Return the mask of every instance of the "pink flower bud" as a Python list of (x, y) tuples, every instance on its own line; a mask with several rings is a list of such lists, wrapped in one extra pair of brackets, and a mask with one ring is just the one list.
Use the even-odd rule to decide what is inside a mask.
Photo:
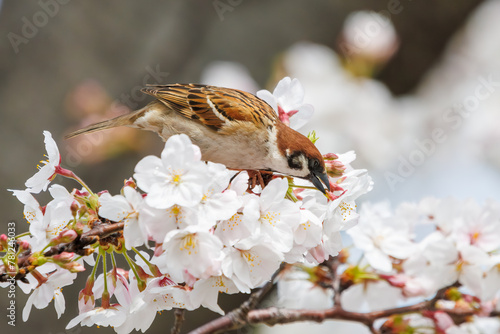
[(408, 277), (405, 275), (398, 274), (394, 275), (388, 275), (380, 274), (379, 276), (383, 279), (385, 280), (391, 285), (398, 288), (402, 288), (405, 287)]
[(20, 240), (19, 243), (20, 248), (23, 250), (29, 250), (31, 247), (30, 243), (26, 240)]
[(0, 237), (0, 245), (3, 250), (5, 250), (9, 248), (8, 245), (8, 238), (6, 234), (1, 234)]
[(52, 257), (54, 261), (55, 261), (58, 263), (65, 263), (69, 262), (74, 258), (75, 254), (76, 253), (70, 252), (62, 252), (62, 253), (55, 255)]
[(54, 246), (63, 243), (67, 243), (71, 242), (77, 238), (78, 234), (73, 230), (64, 230), (56, 237), (51, 240), (49, 244), (50, 246)]
[(324, 155), (323, 156), (324, 160), (334, 160), (338, 159), (338, 155), (337, 155), (333, 153), (328, 153)]
[(80, 207), (77, 201), (73, 201), (73, 202), (70, 207), (71, 211), (73, 217), (76, 217), (79, 210), (79, 206)]
[(68, 270), (73, 273), (75, 273), (85, 271), (85, 270), (84, 266), (77, 262), (70, 262), (60, 266)]
[(427, 291), (425, 287), (416, 280), (410, 280), (408, 281), (407, 281), (404, 287), (402, 292), (405, 297), (414, 297), (426, 295), (428, 291)]
[(74, 241), (77, 237), (78, 235), (76, 231), (72, 230), (63, 230), (59, 235), (59, 237), (61, 241), (61, 243), (68, 243)]
[(325, 166), (327, 173), (331, 176), (342, 176), (342, 175), (346, 168), (341, 161), (337, 160), (325, 160)]

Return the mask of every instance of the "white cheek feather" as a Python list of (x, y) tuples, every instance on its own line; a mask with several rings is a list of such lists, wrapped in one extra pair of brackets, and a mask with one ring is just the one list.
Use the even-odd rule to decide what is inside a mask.
[[(269, 157), (268, 159), (271, 163), (271, 165), (267, 167), (274, 171), (284, 174), (292, 176), (301, 177), (307, 177), (310, 173), (308, 167), (308, 163), (306, 158), (302, 155), (297, 156), (303, 168), (299, 170), (290, 168), (288, 164), (288, 158), (279, 151), (277, 143), (277, 130), (274, 126), (270, 132), (269, 130)], [(291, 154), (290, 149), (286, 149), (286, 154), (289, 155)]]

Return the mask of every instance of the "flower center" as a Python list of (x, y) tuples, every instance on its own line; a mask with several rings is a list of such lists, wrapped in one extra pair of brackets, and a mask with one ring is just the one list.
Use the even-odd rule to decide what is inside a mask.
[(256, 256), (254, 255), (249, 251), (241, 251), (241, 256), (245, 258), (247, 263), (252, 267), (256, 266), (255, 265), (254, 263)]
[(172, 179), (172, 182), (176, 184), (177, 185), (179, 184), (181, 180), (181, 176), (177, 174), (175, 174)]
[(213, 190), (210, 190), (206, 192), (203, 196), (201, 202), (204, 203), (210, 198), (213, 192)]
[(189, 255), (191, 255), (192, 251), (195, 251), (196, 254), (198, 252), (195, 250), (197, 245), (196, 238), (194, 234), (188, 234), (188, 235), (184, 237), (180, 248), (181, 251), (186, 250), (187, 250)]
[(180, 210), (178, 206), (176, 205), (174, 205), (171, 210), (172, 214), (177, 215), (180, 213)]
[(267, 223), (273, 227), (275, 226), (278, 219), (279, 219), (280, 213), (272, 212), (270, 211), (265, 214), (266, 215), (261, 215), (260, 219), (261, 221), (261, 223)]
[(471, 244), (473, 244), (477, 243), (478, 238), (480, 237), (480, 233), (478, 232), (476, 232), (472, 234), (471, 237)]
[(344, 221), (348, 219), (351, 214), (355, 211), (356, 206), (355, 204), (354, 209), (350, 204), (343, 202), (339, 205), (340, 211)]
[(384, 239), (384, 236), (380, 235), (378, 235), (374, 238), (373, 239), (373, 243), (377, 248), (381, 248), (382, 243)]

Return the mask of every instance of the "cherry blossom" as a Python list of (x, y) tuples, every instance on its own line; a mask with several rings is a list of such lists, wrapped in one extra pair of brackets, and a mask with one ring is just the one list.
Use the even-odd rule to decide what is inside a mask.
[(31, 276), (27, 277), (31, 284), (36, 286), (31, 293), (27, 301), (22, 314), (23, 321), (27, 321), (31, 311), (32, 305), (39, 309), (45, 308), (53, 299), (55, 309), (59, 318), (65, 310), (65, 301), (64, 296), (62, 293), (62, 287), (72, 284), (77, 275), (66, 270), (59, 268), (52, 264), (46, 264), (45, 267), (40, 267), (37, 274), (42, 276), (43, 283)]
[(311, 275), (304, 270), (296, 269), (291, 270), (286, 270), (280, 278), (277, 285), (278, 289), (278, 302), (280, 306), (289, 308), (302, 309), (326, 309), (333, 306), (333, 297), (334, 293), (332, 289), (326, 289), (318, 284), (315, 284), (311, 279)]
[(98, 307), (87, 312), (80, 314), (71, 320), (66, 327), (66, 329), (70, 329), (74, 327), (79, 323), (83, 326), (93, 327), (94, 325), (106, 327), (111, 326), (117, 328), (125, 322), (127, 316), (126, 312), (126, 308), (118, 305), (108, 308)]
[(307, 123), (314, 113), (313, 105), (303, 103), (305, 93), (303, 88), (298, 79), (292, 79), (288, 77), (284, 77), (277, 85), (272, 94), (266, 90), (259, 90), (256, 95), (268, 103), (277, 113), (281, 121), (292, 128), (297, 130)]
[(175, 205), (165, 209), (159, 209), (148, 206), (145, 200), (139, 208), (139, 225), (145, 228), (150, 239), (153, 240), (159, 244), (163, 243), (163, 241), (167, 233), (176, 229), (182, 229), (190, 225), (198, 225), (198, 217), (192, 214), (186, 207)]
[[(217, 303), (219, 293), (233, 294), (240, 292), (234, 282), (225, 276), (214, 276), (204, 279), (199, 280), (195, 283), (191, 292), (191, 299), (194, 305), (200, 305), (220, 314), (224, 314), (224, 312)], [(246, 293), (250, 291), (242, 291)]]
[(30, 233), (33, 238), (30, 242), (34, 250), (40, 250), (46, 245), (49, 240), (57, 236), (74, 217), (71, 211), (70, 207), (75, 201), (72, 195), (62, 186), (55, 184), (48, 189), (53, 198), (46, 206), (42, 214), (40, 206), (34, 197), (27, 191), (13, 190), (13, 194), (26, 206), (24, 210), (26, 219), (30, 222)]
[(382, 207), (373, 208), (368, 205), (363, 206), (363, 213), (358, 225), (347, 231), (353, 240), (355, 246), (359, 249), (363, 251), (368, 263), (374, 268), (386, 272), (392, 271), (392, 263), (391, 258), (406, 259), (413, 253), (415, 248), (411, 240), (410, 232), (408, 226), (401, 226), (400, 221), (393, 221), (387, 204)]
[(230, 219), (241, 206), (241, 202), (236, 192), (228, 188), (231, 173), (226, 169), (224, 165), (207, 162), (207, 169), (208, 173), (206, 176), (210, 181), (204, 185), (203, 196), (199, 204), (189, 209), (191, 215), (196, 215), (192, 219), (196, 220), (199, 224), (201, 223), (209, 228), (214, 225), (220, 220)]
[(60, 166), (61, 161), (61, 157), (57, 145), (53, 139), (51, 134), (48, 130), (43, 132), (45, 138), (44, 140), (47, 153), (47, 161), (40, 161), (43, 165), (40, 167), (38, 172), (26, 181), (25, 185), (28, 191), (34, 193), (38, 193), (43, 190), (46, 191), (48, 186), (54, 177), (55, 177), (57, 168)]
[(102, 194), (99, 199), (100, 204), (99, 213), (101, 217), (116, 221), (125, 221), (124, 230), (125, 245), (127, 249), (142, 245), (147, 241), (147, 231), (145, 226), (141, 226), (139, 218), (139, 208), (143, 201), (142, 197), (136, 190), (129, 186), (123, 187), (123, 195), (118, 195), (112, 196), (106, 192)]
[(243, 291), (247, 289), (244, 287), (254, 288), (261, 284), (275, 272), (278, 268), (283, 259), (282, 254), (267, 244), (258, 244), (259, 240), (253, 240), (248, 239), (237, 243), (232, 247), (224, 249), (226, 254), (222, 264), (222, 270), (225, 275), (233, 280), (237, 287)]
[(288, 181), (285, 179), (274, 179), (265, 187), (259, 197), (255, 196), (249, 199), (243, 210), (244, 221), (255, 234), (259, 236), (264, 240), (271, 242), (276, 249), (281, 252), (287, 252), (293, 247), (293, 232), (300, 223), (300, 209), (296, 204), (289, 200), (285, 199), (285, 195), (288, 189)]
[(200, 161), (201, 155), (198, 147), (194, 146), (187, 135), (182, 134), (177, 136), (173, 136), (168, 139), (161, 155), (161, 159), (155, 156), (149, 156), (142, 159), (136, 166), (134, 177), (137, 181), (138, 187), (147, 192), (146, 203), (151, 206), (160, 209), (165, 209), (174, 205), (189, 206), (193, 206), (197, 204), (202, 200), (204, 184), (208, 181), (205, 176), (207, 173), (207, 168), (204, 162)]
[[(110, 296), (115, 296), (119, 304), (125, 306), (131, 304), (131, 297), (130, 287), (127, 279), (128, 273), (123, 270), (124, 269), (116, 268), (106, 273), (107, 286), (107, 290)], [(100, 274), (96, 279), (92, 290), (95, 296), (99, 297), (102, 296), (104, 289), (104, 274)]]
[(144, 291), (140, 292), (136, 288), (133, 278), (130, 285), (133, 298), (131, 303), (127, 305), (123, 309), (126, 315), (126, 320), (121, 324), (113, 329), (118, 333), (128, 333), (135, 329), (145, 332), (151, 325), (159, 311), (168, 310), (175, 308), (195, 309), (190, 302), (189, 292), (182, 287), (175, 285), (168, 277), (157, 277), (148, 281), (148, 285)]
[(212, 234), (196, 226), (189, 226), (182, 230), (175, 230), (168, 233), (165, 237), (163, 248), (165, 251), (161, 257), (166, 265), (170, 274), (175, 281), (182, 282), (185, 280), (184, 275), (186, 272), (198, 278), (206, 278), (213, 275), (219, 275), (221, 262), (223, 254), (222, 251), (222, 242)]

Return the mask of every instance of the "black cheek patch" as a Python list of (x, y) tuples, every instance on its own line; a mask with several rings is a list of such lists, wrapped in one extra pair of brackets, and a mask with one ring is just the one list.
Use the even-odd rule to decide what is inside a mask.
[(301, 170), (303, 166), (301, 160), (300, 161), (301, 152), (296, 151), (287, 157), (289, 167), (292, 169)]

